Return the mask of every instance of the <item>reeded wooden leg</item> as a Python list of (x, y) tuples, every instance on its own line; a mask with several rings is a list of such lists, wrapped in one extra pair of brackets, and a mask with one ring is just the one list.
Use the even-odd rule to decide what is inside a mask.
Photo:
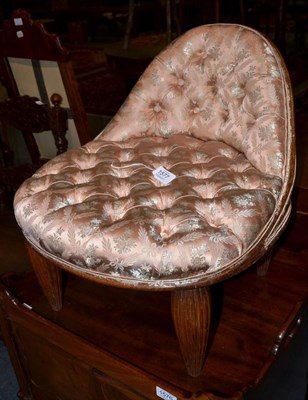
[(261, 276), (265, 276), (266, 275), (268, 271), (269, 265), (272, 259), (273, 249), (272, 247), (271, 249), (269, 249), (257, 263), (257, 275)]
[(33, 249), (29, 244), (26, 245), (33, 269), (36, 275), (42, 289), (45, 295), (53, 310), (58, 311), (62, 308), (62, 270), (59, 268), (53, 265), (47, 260)]
[(172, 299), (171, 303), (173, 319), (182, 354), (188, 374), (194, 378), (200, 375), (204, 364), (210, 324), (211, 314), (210, 294), (208, 287), (203, 287), (198, 289), (180, 290), (172, 292)]

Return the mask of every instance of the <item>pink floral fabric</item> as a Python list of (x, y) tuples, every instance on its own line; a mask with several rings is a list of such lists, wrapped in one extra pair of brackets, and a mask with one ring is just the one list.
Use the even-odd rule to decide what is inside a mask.
[(105, 139), (116, 140), (153, 135), (165, 137), (181, 132), (203, 140), (218, 140), (226, 143), (242, 152), (252, 164), (262, 172), (282, 176), (285, 152), (285, 135), (287, 122), (285, 113), (286, 101), (283, 68), (280, 57), (270, 43), (248, 28), (225, 24), (202, 26), (188, 32), (173, 43), (155, 59), (145, 72), (120, 110), (103, 134)]
[[(271, 219), (279, 201), (289, 160), (286, 148), (289, 119), (286, 82), (280, 58), (269, 42), (251, 29), (235, 25), (207, 25), (191, 30), (175, 41), (151, 63), (114, 119), (96, 139), (81, 148), (70, 151), (48, 162), (29, 180), (22, 185), (15, 197), (15, 214), (25, 236), (41, 253), (62, 263), (71, 270), (84, 270), (105, 280), (134, 285), (146, 285), (162, 288), (188, 285), (207, 275), (217, 274), (251, 248)], [(165, 186), (154, 177), (153, 170), (162, 165), (177, 177)]]

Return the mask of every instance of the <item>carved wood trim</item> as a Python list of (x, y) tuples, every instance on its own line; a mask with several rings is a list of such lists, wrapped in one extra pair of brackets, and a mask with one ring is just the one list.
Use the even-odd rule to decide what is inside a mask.
[[(14, 11), (10, 19), (3, 24), (3, 28), (0, 32), (0, 74), (11, 98), (19, 95), (18, 89), (10, 68), (7, 61), (7, 57), (14, 57), (37, 60), (43, 60), (56, 61), (60, 71), (68, 100), (70, 109), (73, 116), (81, 145), (85, 144), (91, 140), (91, 134), (86, 112), (79, 92), (78, 84), (75, 77), (70, 57), (69, 51), (63, 47), (58, 36), (55, 34), (47, 32), (41, 22), (32, 20), (30, 14), (24, 10), (19, 9)], [(16, 27), (14, 19), (22, 19), (22, 25)], [(22, 32), (21, 36), (17, 34), (18, 30)]]
[[(69, 54), (67, 50), (62, 47), (59, 37), (56, 34), (47, 32), (43, 24), (39, 21), (33, 21), (29, 13), (24, 10), (18, 9), (13, 12), (11, 18), (3, 22), (3, 28), (0, 37), (0, 55), (3, 57), (15, 57), (22, 58), (58, 61), (67, 59)], [(22, 20), (19, 24), (15, 24), (16, 19)]]
[(57, 154), (64, 153), (67, 149), (68, 143), (65, 137), (67, 130), (67, 114), (65, 110), (60, 107), (62, 101), (62, 97), (56, 93), (51, 96), (52, 108), (44, 104), (37, 103), (38, 99), (25, 95), (8, 99), (0, 103), (0, 117), (1, 121), (11, 125), (22, 132), (33, 164), (37, 166), (41, 165), (40, 154), (37, 145), (32, 133), (36, 133), (51, 130), (53, 133), (57, 150)]
[(55, 93), (50, 97), (53, 107), (48, 109), (49, 122), (50, 128), (52, 132), (54, 137), (58, 155), (65, 152), (68, 147), (68, 142), (65, 136), (68, 129), (67, 118), (68, 118), (67, 113), (65, 109), (61, 108), (62, 98), (61, 96)]

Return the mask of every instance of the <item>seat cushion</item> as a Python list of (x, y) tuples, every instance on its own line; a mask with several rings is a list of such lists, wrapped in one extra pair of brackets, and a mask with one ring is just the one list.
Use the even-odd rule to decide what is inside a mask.
[[(159, 288), (184, 285), (202, 275), (219, 273), (227, 265), (242, 255), (256, 240), (272, 214), (282, 185), (280, 178), (262, 173), (249, 162), (244, 154), (227, 144), (213, 140), (205, 141), (183, 133), (173, 135), (168, 138), (158, 137), (132, 138), (122, 141), (107, 141), (101, 137), (76, 150), (71, 150), (50, 161), (21, 186), (15, 197), (15, 214), (26, 238), (42, 254), (64, 264), (66, 268), (98, 276), (107, 281), (135, 285), (147, 285)], [(152, 171), (161, 165), (177, 176), (167, 186), (155, 178)]]

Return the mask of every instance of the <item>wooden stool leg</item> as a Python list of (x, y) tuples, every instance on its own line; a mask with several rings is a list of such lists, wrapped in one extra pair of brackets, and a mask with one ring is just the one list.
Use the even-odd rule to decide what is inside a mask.
[(270, 248), (263, 256), (260, 260), (257, 261), (257, 275), (260, 276), (264, 276), (267, 274), (268, 270), (271, 260), (272, 260), (273, 248)]
[(53, 310), (57, 311), (61, 310), (62, 306), (62, 270), (48, 262), (44, 257), (39, 254), (28, 244), (26, 244), (27, 250), (30, 257), (31, 263), (40, 285), (49, 303)]
[(172, 299), (171, 304), (174, 323), (181, 350), (188, 374), (194, 378), (200, 375), (204, 364), (211, 316), (210, 293), (208, 287), (203, 287), (197, 289), (181, 290), (172, 292)]

